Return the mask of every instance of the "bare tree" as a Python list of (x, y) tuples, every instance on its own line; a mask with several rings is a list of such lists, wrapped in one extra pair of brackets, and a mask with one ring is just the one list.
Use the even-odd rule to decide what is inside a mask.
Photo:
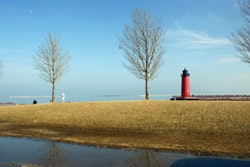
[(243, 15), (244, 23), (242, 27), (235, 29), (233, 33), (232, 32), (229, 38), (229, 39), (234, 45), (234, 46), (238, 53), (236, 53), (236, 56), (240, 58), (242, 62), (244, 62), (250, 64), (250, 0), (242, 0), (244, 1), (239, 1), (239, 3), (242, 15)]
[(52, 83), (52, 97), (51, 101), (54, 102), (55, 100), (55, 87), (57, 82), (65, 73), (69, 71), (69, 66), (70, 56), (65, 52), (64, 52), (63, 48), (60, 44), (60, 36), (55, 33), (54, 34), (48, 33), (48, 35), (45, 39), (45, 43), (39, 46), (37, 51), (34, 57), (35, 68), (39, 71), (39, 77), (48, 82)]
[(123, 37), (119, 39), (119, 48), (123, 50), (125, 59), (126, 59), (126, 63), (123, 62), (123, 65), (133, 74), (138, 78), (145, 80), (145, 99), (149, 99), (149, 81), (156, 77), (156, 73), (163, 64), (163, 57), (166, 51), (164, 47), (164, 32), (162, 28), (160, 20), (152, 19), (150, 12), (139, 9), (134, 9), (136, 10), (132, 10), (131, 23), (126, 24), (123, 31)]

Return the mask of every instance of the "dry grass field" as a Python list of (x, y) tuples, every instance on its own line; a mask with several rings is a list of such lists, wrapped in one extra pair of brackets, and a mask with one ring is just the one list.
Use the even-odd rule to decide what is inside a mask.
[(0, 136), (9, 136), (43, 138), (67, 142), (108, 147), (136, 148), (140, 148), (177, 151), (182, 152), (189, 152), (200, 155), (220, 155), (250, 158), (250, 101), (156, 101), (150, 100), (148, 101), (94, 102), (45, 104), (30, 105), (4, 106), (0, 107)]

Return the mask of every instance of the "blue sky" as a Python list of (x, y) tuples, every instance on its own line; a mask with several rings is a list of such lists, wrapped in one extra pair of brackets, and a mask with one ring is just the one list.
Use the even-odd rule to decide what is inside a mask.
[(48, 32), (55, 32), (60, 34), (62, 44), (71, 57), (71, 71), (64, 76), (57, 84), (57, 94), (63, 93), (72, 95), (93, 94), (144, 94), (144, 81), (136, 78), (122, 66), (123, 56), (118, 46), (118, 38), (122, 33), (124, 24), (130, 21), (130, 9), (139, 8), (149, 10), (154, 17), (161, 18), (165, 32), (167, 52), (164, 59), (165, 63), (154, 80), (150, 82), (150, 94), (171, 94), (176, 95), (180, 94), (180, 74), (185, 66), (190, 72), (191, 94), (250, 94), (250, 65), (241, 62), (234, 56), (235, 51), (228, 37), (234, 29), (242, 24), (242, 20), (237, 0), (69, 0), (42, 0), (38, 1), (30, 0), (0, 0), (0, 60), (4, 66), (3, 74), (0, 78), (0, 96), (7, 95), (49, 95), (51, 91), (51, 84), (46, 82), (39, 78), (33, 64), (33, 55)]

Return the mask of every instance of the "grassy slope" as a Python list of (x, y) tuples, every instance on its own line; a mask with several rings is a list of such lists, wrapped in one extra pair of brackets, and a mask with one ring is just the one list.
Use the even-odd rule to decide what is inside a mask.
[(164, 149), (191, 152), (205, 154), (239, 156), (250, 157), (250, 102), (228, 101), (130, 101), (126, 102), (110, 102), (68, 103), (46, 104), (4, 107), (0, 107), (0, 135), (15, 136), (23, 136), (43, 138), (47, 138), (69, 142), (107, 146), (135, 148), (143, 148)]

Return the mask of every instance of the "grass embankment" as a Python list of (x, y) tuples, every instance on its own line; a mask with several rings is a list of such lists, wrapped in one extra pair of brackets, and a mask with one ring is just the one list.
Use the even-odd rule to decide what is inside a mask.
[(242, 157), (250, 157), (250, 102), (222, 101), (130, 101), (126, 102), (100, 102), (66, 103), (28, 105), (22, 105), (7, 107), (0, 107), (0, 135), (5, 136), (20, 136), (51, 139), (60, 141), (93, 145), (112, 147), (137, 148), (162, 149), (185, 152), (190, 152), (205, 155), (222, 155)]

